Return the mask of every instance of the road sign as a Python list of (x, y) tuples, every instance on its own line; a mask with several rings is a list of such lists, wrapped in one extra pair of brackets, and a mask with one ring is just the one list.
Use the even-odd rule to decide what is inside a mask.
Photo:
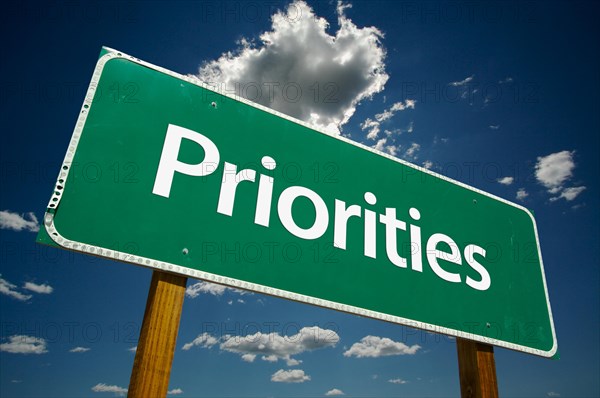
[(554, 356), (557, 346), (535, 222), (525, 208), (344, 138), (314, 129), (305, 123), (240, 98), (217, 92), (193, 77), (183, 76), (106, 48), (97, 64), (48, 208), (39, 240), (69, 249), (356, 314), (545, 356)]

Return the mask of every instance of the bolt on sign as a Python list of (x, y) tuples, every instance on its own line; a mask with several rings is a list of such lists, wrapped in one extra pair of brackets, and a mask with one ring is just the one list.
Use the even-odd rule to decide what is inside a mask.
[(523, 207), (334, 134), (330, 134), (268, 108), (216, 90), (193, 77), (180, 75), (105, 47), (99, 58), (48, 207), (38, 241), (73, 250), (351, 313), (548, 357), (555, 355), (557, 346), (535, 221), (531, 213)]

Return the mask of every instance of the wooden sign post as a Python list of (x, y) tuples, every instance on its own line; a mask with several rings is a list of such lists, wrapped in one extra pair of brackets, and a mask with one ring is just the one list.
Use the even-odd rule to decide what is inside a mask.
[(459, 370), (460, 385), (462, 398), (498, 398), (498, 391), (493, 346), (460, 338), (457, 338), (457, 347)]
[(187, 281), (186, 277), (175, 275), (160, 271), (153, 271), (145, 312), (129, 385), (128, 398), (166, 397), (169, 385), (171, 366), (174, 354)]

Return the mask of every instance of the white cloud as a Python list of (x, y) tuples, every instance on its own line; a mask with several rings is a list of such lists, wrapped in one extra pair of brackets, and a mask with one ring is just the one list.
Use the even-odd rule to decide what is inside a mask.
[(423, 162), (423, 166), (424, 168), (429, 170), (430, 169), (433, 167), (433, 162), (432, 162), (428, 160), (427, 160)]
[(368, 130), (367, 137), (367, 139), (372, 139), (372, 140), (376, 139), (380, 131), (380, 123), (369, 118), (367, 118), (364, 122), (360, 124), (361, 130)]
[(500, 125), (489, 125), (489, 128), (493, 130), (498, 130), (500, 127)]
[(271, 381), (275, 382), (292, 383), (302, 383), (311, 379), (311, 376), (305, 375), (304, 371), (299, 369), (287, 370), (280, 369), (271, 376)]
[(26, 220), (24, 214), (19, 215), (19, 214), (11, 212), (8, 210), (0, 211), (0, 229), (9, 229), (17, 231), (21, 231), (24, 230), (32, 232), (39, 232), (39, 223), (37, 218), (33, 212), (29, 212), (26, 214), (29, 219), (30, 220)]
[(400, 378), (395, 378), (397, 379), (392, 379), (388, 380), (389, 383), (396, 384), (404, 384), (408, 383), (408, 382)]
[(272, 16), (272, 30), (260, 34), (260, 42), (257, 46), (249, 40), (241, 40), (239, 49), (221, 55), (219, 59), (205, 64), (200, 68), (198, 77), (209, 84), (216, 83), (237, 94), (281, 112), (336, 132), (354, 113), (358, 103), (382, 91), (389, 77), (385, 72), (385, 51), (380, 42), (383, 35), (376, 27), (358, 27), (345, 16), (344, 9), (349, 7), (338, 2), (338, 31), (333, 34), (326, 32), (330, 25), (325, 19), (314, 14), (313, 9), (303, 1), (297, 0), (289, 5), (286, 11), (279, 11)]
[(497, 180), (500, 184), (505, 185), (511, 185), (514, 181), (514, 177), (508, 176), (504, 177), (503, 177)]
[(537, 163), (535, 167), (535, 173), (537, 180), (547, 188), (549, 193), (554, 194), (560, 192), (563, 188), (563, 184), (572, 177), (573, 171), (575, 164), (573, 160), (574, 151), (563, 151), (555, 153), (542, 157), (537, 157)]
[(70, 350), (69, 351), (69, 352), (74, 353), (81, 353), (86, 352), (91, 350), (90, 348), (84, 347), (76, 347)]
[[(416, 100), (408, 99), (403, 102), (401, 101), (394, 104), (389, 108), (380, 113), (375, 115), (375, 120), (368, 118), (362, 123), (360, 125), (362, 131), (368, 130), (367, 139), (375, 140), (377, 138), (380, 131), (381, 123), (393, 117), (396, 112), (415, 108)], [(405, 130), (385, 130), (386, 135), (389, 137), (395, 132), (401, 133), (404, 131), (411, 133), (413, 132), (414, 124), (411, 120), (407, 129)]]
[(134, 353), (136, 353), (137, 349), (137, 346), (135, 346), (130, 348), (127, 350)]
[(13, 335), (8, 338), (10, 342), (0, 344), (0, 351), (17, 354), (42, 354), (47, 353), (47, 343), (44, 338), (39, 338), (30, 336), (22, 335)]
[(213, 346), (218, 343), (218, 339), (205, 332), (197, 337), (191, 342), (183, 345), (182, 350), (188, 350), (195, 346), (199, 346), (205, 348), (209, 348)]
[(251, 295), (252, 293), (245, 291), (227, 287), (222, 285), (202, 281), (188, 286), (186, 289), (185, 295), (190, 298), (195, 298), (202, 294), (208, 294), (216, 296), (221, 296), (227, 291), (235, 292), (235, 293), (243, 295)]
[(417, 153), (420, 149), (421, 146), (418, 144), (413, 142), (410, 147), (409, 147), (405, 153), (405, 157), (412, 160), (416, 160), (417, 158)]
[(360, 342), (354, 343), (343, 355), (347, 357), (351, 357), (354, 356), (358, 358), (373, 357), (373, 358), (385, 356), (402, 355), (414, 355), (421, 347), (418, 345), (408, 346), (401, 342), (396, 342), (388, 338), (383, 338), (369, 335), (361, 339)]
[(54, 289), (49, 285), (45, 284), (43, 284), (39, 285), (31, 282), (26, 282), (23, 287), (24, 289), (32, 291), (39, 294), (48, 294), (52, 293)]
[(529, 196), (529, 194), (524, 188), (520, 188), (517, 192), (516, 195), (516, 199), (522, 201)]
[(290, 356), (313, 350), (335, 346), (339, 340), (339, 335), (333, 331), (316, 327), (303, 327), (296, 335), (288, 336), (282, 336), (275, 332), (267, 334), (258, 332), (256, 334), (244, 336), (224, 336), (220, 345), (220, 349), (226, 351), (240, 354), (245, 361), (253, 361), (256, 356), (260, 354), (262, 360), (273, 362), (281, 359), (287, 362), (288, 366), (293, 366), (301, 363)]
[(178, 395), (183, 393), (184, 392), (183, 390), (179, 388), (174, 388), (176, 389), (169, 390), (167, 393), (167, 395)]
[(579, 187), (575, 187), (565, 188), (558, 197), (556, 197), (550, 198), (550, 201), (555, 201), (563, 198), (567, 200), (567, 201), (571, 201), (575, 199), (579, 194), (583, 192), (586, 188), (585, 186), (581, 186)]
[(315, 327), (303, 327), (297, 334), (289, 336), (282, 336), (275, 332), (266, 334), (259, 332), (255, 334), (244, 336), (238, 336), (226, 335), (218, 339), (206, 333), (201, 334), (193, 341), (184, 345), (182, 350), (188, 350), (194, 346), (209, 348), (220, 342), (219, 346), (221, 350), (239, 354), (244, 362), (254, 362), (258, 355), (264, 361), (270, 362), (285, 361), (288, 366), (296, 366), (302, 362), (291, 357), (308, 351), (335, 346), (339, 340), (339, 335), (332, 330)]
[(509, 76), (505, 78), (497, 82), (500, 84), (512, 83), (513, 82), (513, 78)]
[(341, 396), (346, 394), (343, 391), (336, 388), (333, 389), (325, 393), (325, 396)]
[(457, 87), (466, 85), (472, 81), (475, 75), (472, 75), (460, 81), (457, 81), (449, 83), (449, 85)]
[(403, 111), (407, 109), (415, 109), (416, 100), (408, 99), (403, 102), (402, 101), (394, 103), (392, 106), (383, 112), (375, 115), (376, 121), (381, 122), (390, 119), (399, 111)]
[(385, 145), (387, 142), (387, 138), (380, 138), (374, 146), (371, 146), (375, 149), (380, 151), (384, 151), (385, 149)]
[(24, 294), (16, 290), (17, 286), (13, 284), (2, 278), (0, 273), (0, 293), (8, 296), (20, 301), (25, 301), (29, 300), (33, 296)]
[(118, 396), (123, 396), (126, 392), (127, 394), (127, 389), (125, 388), (114, 385), (108, 385), (104, 383), (99, 383), (91, 388), (92, 391), (97, 392), (109, 392), (113, 393)]
[(562, 396), (558, 393), (553, 391), (551, 391), (547, 393), (547, 396), (550, 397), (558, 397)]

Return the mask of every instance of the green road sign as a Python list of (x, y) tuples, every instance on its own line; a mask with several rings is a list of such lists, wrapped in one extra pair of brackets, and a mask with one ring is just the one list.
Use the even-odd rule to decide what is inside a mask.
[(232, 286), (544, 356), (554, 356), (557, 346), (535, 223), (531, 213), (520, 206), (338, 136), (319, 131), (302, 122), (247, 101), (216, 92), (192, 77), (183, 76), (106, 48), (97, 64), (48, 208), (39, 240), (61, 247)]

